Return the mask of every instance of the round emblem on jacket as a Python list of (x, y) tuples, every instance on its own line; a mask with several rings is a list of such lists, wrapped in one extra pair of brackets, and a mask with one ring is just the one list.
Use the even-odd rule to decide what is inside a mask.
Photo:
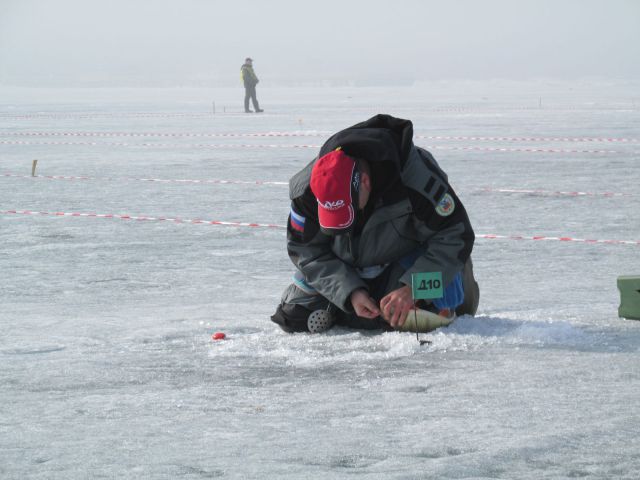
[(441, 216), (448, 216), (453, 213), (455, 207), (455, 203), (453, 199), (450, 194), (446, 193), (439, 202), (435, 209), (437, 213)]

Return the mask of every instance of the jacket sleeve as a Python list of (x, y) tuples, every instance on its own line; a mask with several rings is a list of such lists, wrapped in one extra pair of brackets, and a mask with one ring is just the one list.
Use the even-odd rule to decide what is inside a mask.
[(442, 272), (443, 282), (447, 286), (463, 267), (471, 253), (475, 239), (475, 235), (466, 211), (462, 203), (449, 183), (446, 175), (428, 151), (416, 148), (411, 154), (420, 156), (419, 162), (414, 162), (411, 171), (403, 172), (409, 180), (405, 183), (416, 220), (417, 228), (422, 234), (424, 248), (413, 264), (400, 279), (403, 284), (411, 285), (411, 274), (422, 272)]
[(305, 202), (303, 198), (293, 199), (287, 226), (287, 244), (288, 254), (293, 263), (304, 276), (307, 283), (336, 306), (347, 312), (353, 311), (350, 299), (351, 292), (359, 288), (367, 288), (366, 284), (359, 276), (353, 267), (344, 262), (334, 254), (331, 248), (331, 238), (320, 231), (317, 215), (313, 210), (316, 208), (314, 199), (313, 207), (309, 208), (309, 201)]

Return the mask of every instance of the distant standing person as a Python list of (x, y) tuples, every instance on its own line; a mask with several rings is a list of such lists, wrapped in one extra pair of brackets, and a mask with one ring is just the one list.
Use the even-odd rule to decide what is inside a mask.
[(256, 86), (259, 81), (253, 69), (252, 63), (252, 59), (248, 57), (245, 61), (241, 68), (241, 78), (244, 84), (245, 90), (244, 108), (246, 113), (254, 113), (249, 107), (249, 100), (251, 99), (254, 108), (257, 113), (263, 112), (259, 105), (256, 95)]

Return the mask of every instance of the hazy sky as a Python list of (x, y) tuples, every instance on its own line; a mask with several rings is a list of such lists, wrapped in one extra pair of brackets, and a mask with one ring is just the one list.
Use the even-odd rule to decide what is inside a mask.
[(237, 83), (239, 68), (246, 56), (252, 56), (259, 77), (277, 82), (289, 80), (356, 79), (416, 80), (556, 77), (573, 78), (592, 76), (640, 79), (640, 0), (441, 0), (341, 0), (0, 0), (0, 81), (74, 79), (115, 79), (129, 76), (150, 81), (165, 78), (187, 81), (194, 78), (214, 78), (221, 82)]

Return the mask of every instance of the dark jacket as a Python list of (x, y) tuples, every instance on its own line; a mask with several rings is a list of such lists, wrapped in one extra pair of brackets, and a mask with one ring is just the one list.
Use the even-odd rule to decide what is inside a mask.
[(401, 278), (402, 284), (411, 285), (411, 273), (424, 272), (442, 272), (443, 281), (446, 286), (461, 269), (472, 252), (475, 236), (465, 209), (449, 183), (446, 175), (429, 152), (412, 144), (413, 128), (411, 122), (386, 115), (378, 115), (366, 121), (336, 133), (321, 148), (319, 157), (339, 147), (350, 156), (367, 160), (371, 168), (373, 187), (367, 207), (356, 215), (356, 229), (347, 234), (335, 236), (324, 235), (320, 230), (317, 214), (317, 201), (309, 186), (311, 171), (317, 157), (290, 180), (291, 213), (288, 224), (288, 254), (294, 264), (303, 274), (307, 282), (326, 298), (345, 311), (351, 311), (350, 295), (356, 288), (368, 288), (356, 269), (391, 263), (417, 250), (423, 250), (413, 265)]
[(241, 78), (243, 81), (245, 88), (251, 88), (256, 86), (259, 81), (251, 65), (245, 63), (241, 67)]

